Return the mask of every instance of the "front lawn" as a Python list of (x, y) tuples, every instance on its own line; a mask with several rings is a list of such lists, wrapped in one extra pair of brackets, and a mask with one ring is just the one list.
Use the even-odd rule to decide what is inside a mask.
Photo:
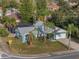
[(10, 47), (12, 52), (18, 54), (35, 54), (44, 53), (48, 53), (60, 51), (64, 51), (67, 50), (67, 47), (59, 42), (58, 41), (50, 42), (52, 41), (47, 41), (46, 45), (43, 41), (35, 40), (33, 40), (33, 47), (28, 47), (28, 45), (26, 44), (21, 43), (21, 40), (13, 38), (8, 38), (8, 40), (12, 40), (12, 44), (8, 46)]

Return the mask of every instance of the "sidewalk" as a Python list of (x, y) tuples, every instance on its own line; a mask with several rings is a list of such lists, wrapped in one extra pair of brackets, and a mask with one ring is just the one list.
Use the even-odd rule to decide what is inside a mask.
[[(75, 49), (73, 50), (79, 51), (79, 44), (73, 41), (70, 41), (70, 48)], [(62, 43), (67, 46), (68, 46), (69, 42), (69, 39), (58, 39), (60, 40), (56, 40)]]

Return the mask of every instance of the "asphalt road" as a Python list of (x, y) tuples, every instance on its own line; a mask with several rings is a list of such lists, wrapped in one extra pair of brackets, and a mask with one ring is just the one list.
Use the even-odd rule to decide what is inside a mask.
[(79, 52), (74, 52), (74, 53), (62, 55), (54, 56), (52, 55), (48, 57), (40, 57), (36, 58), (32, 57), (19, 57), (13, 56), (9, 57), (11, 56), (4, 54), (2, 54), (0, 59), (79, 59)]
[(79, 59), (79, 52), (75, 52), (73, 53), (64, 55), (56, 56), (52, 56), (48, 57), (38, 58), (39, 59)]

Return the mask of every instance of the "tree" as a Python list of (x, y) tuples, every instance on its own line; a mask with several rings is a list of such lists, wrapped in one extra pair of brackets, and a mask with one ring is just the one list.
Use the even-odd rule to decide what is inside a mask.
[(16, 0), (2, 0), (2, 3), (3, 7), (6, 7), (4, 8), (9, 7), (17, 7), (17, 5)]
[[(55, 12), (52, 13), (52, 19), (53, 23), (56, 23), (54, 24), (60, 27), (64, 28), (68, 26), (73, 23), (74, 24), (78, 27), (78, 23), (77, 25), (78, 22), (76, 21), (78, 17), (78, 11), (75, 11), (77, 10), (70, 8), (72, 7), (69, 7), (68, 3), (63, 0), (59, 0), (59, 5), (61, 6), (59, 10)], [(74, 37), (76, 33), (74, 32), (72, 34)], [(75, 31), (77, 31), (76, 29)], [(63, 4), (63, 2), (64, 2), (64, 3)], [(77, 27), (77, 29), (78, 29), (78, 28)]]
[(3, 12), (3, 17), (5, 15), (6, 7), (9, 3), (8, 4), (7, 0), (2, 0), (2, 4)]
[(21, 12), (22, 22), (23, 22), (27, 23), (31, 21), (33, 16), (34, 10), (33, 5), (32, 1), (33, 3), (33, 0), (21, 0), (21, 4), (19, 8), (20, 14)]
[(17, 24), (16, 25), (16, 20), (13, 18), (11, 18), (4, 16), (1, 22), (5, 25), (6, 28), (7, 26), (8, 30), (12, 30), (11, 31), (15, 28)]
[(33, 35), (31, 31), (29, 34), (29, 41), (28, 39), (29, 43), (29, 47), (32, 47), (33, 45), (32, 41), (33, 39)]
[(42, 20), (40, 19), (45, 20), (45, 18), (49, 13), (48, 9), (47, 8), (47, 4), (46, 0), (36, 0), (37, 10), (37, 14), (39, 19)]
[[(71, 23), (77, 18), (76, 15), (73, 13), (75, 13), (69, 6), (66, 1), (65, 3), (63, 0), (59, 0), (61, 4), (61, 5), (60, 9), (52, 13), (52, 20), (57, 26), (64, 27), (66, 23), (67, 24)], [(63, 2), (64, 2), (64, 3), (63, 4)]]
[(3, 24), (6, 25), (11, 25), (16, 26), (16, 20), (14, 18), (10, 18), (5, 16), (4, 17), (2, 21)]
[(68, 46), (70, 50), (70, 43), (72, 35), (75, 31), (77, 28), (77, 26), (76, 28), (74, 24), (69, 24), (67, 28), (67, 29), (69, 36), (69, 42)]
[(18, 2), (17, 4), (16, 0), (12, 0), (8, 3), (10, 4), (6, 7), (17, 8), (18, 8)]
[(62, 25), (63, 27), (63, 21), (64, 23), (66, 19), (66, 15), (65, 12), (64, 12), (60, 10), (60, 11), (53, 12), (52, 15), (51, 21), (55, 24), (55, 25), (60, 26)]
[[(38, 20), (40, 20), (44, 21), (44, 25), (45, 25), (46, 21), (46, 17), (49, 13), (48, 9), (47, 8), (47, 1), (45, 0), (36, 0), (37, 10), (37, 14)], [(44, 37), (44, 41), (46, 44), (46, 36), (45, 36)], [(46, 26), (44, 26), (44, 27), (45, 27)], [(44, 30), (45, 30), (45, 29), (44, 28)], [(45, 32), (44, 34), (45, 35)]]

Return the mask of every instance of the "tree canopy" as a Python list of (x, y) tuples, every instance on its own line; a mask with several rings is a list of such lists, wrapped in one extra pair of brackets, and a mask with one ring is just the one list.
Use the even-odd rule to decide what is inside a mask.
[(37, 11), (38, 15), (42, 15), (42, 16), (46, 15), (45, 10), (46, 12), (46, 7), (47, 3), (46, 5), (46, 0), (36, 0), (37, 7)]
[(33, 15), (34, 10), (33, 7), (33, 2), (32, 4), (33, 0), (21, 0), (21, 4), (19, 8), (20, 14), (21, 12), (22, 22), (29, 22), (31, 19)]
[[(42, 17), (46, 16), (50, 13), (49, 12), (47, 8), (47, 4), (46, 0), (36, 0), (37, 9), (37, 13), (38, 17), (40, 16), (44, 16)], [(43, 19), (44, 19), (45, 18), (43, 18)]]

